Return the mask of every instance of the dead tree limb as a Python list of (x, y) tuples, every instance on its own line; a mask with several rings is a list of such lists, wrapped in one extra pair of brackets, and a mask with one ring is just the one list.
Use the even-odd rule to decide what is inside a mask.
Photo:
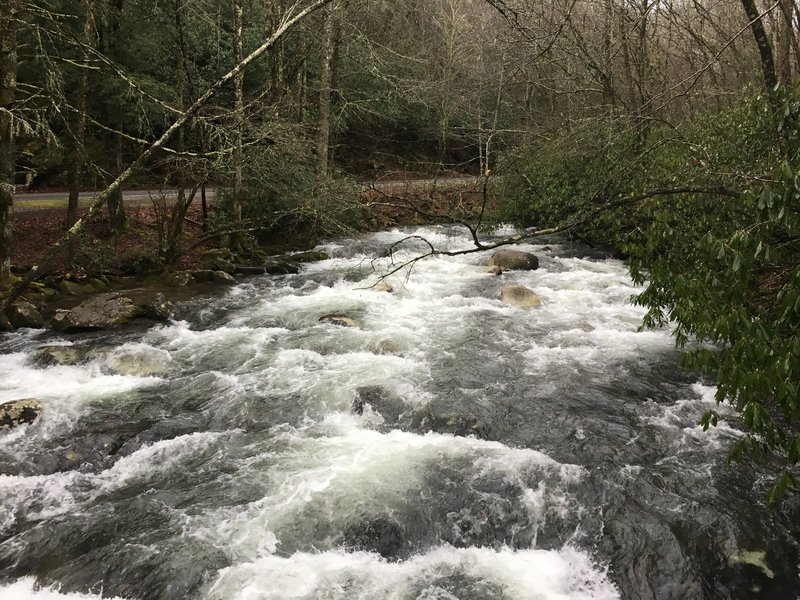
[(211, 99), (217, 94), (224, 85), (233, 80), (253, 62), (266, 52), (295, 25), (309, 15), (333, 0), (316, 0), (303, 9), (293, 14), (287, 14), (272, 35), (257, 48), (211, 86), (155, 141), (147, 148), (104, 190), (93, 199), (84, 216), (75, 223), (22, 278), (0, 302), (0, 314), (5, 314), (10, 305), (27, 287), (82, 230), (85, 226), (99, 211), (110, 195), (119, 190), (121, 186), (134, 172), (148, 161), (184, 125)]
[[(739, 198), (743, 193), (739, 191), (721, 186), (719, 187), (697, 187), (655, 188), (637, 195), (620, 198), (606, 202), (582, 216), (553, 227), (542, 229), (531, 229), (523, 233), (507, 237), (491, 243), (484, 243), (474, 240), (474, 247), (456, 251), (438, 250), (427, 240), (423, 240), (430, 249), (426, 252), (394, 267), (380, 277), (379, 282), (407, 268), (411, 267), (421, 260), (434, 256), (457, 256), (477, 253), (519, 243), (519, 242), (549, 235), (564, 233), (591, 222), (609, 210), (626, 206), (632, 206), (650, 198), (689, 194), (697, 194), (723, 196), (731, 198)], [(406, 241), (422, 239), (419, 235), (411, 235), (392, 244), (391, 252)], [(473, 228), (469, 226), (470, 234), (474, 237)]]

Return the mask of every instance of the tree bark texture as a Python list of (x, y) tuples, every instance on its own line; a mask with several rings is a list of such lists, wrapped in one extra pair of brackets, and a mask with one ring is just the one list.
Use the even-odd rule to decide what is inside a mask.
[[(125, 228), (127, 221), (125, 212), (121, 186), (108, 195), (107, 204), (109, 223), (112, 231), (119, 232)], [(120, 22), (124, 5), (124, 0), (113, 0), (110, 9), (110, 50), (113, 58), (118, 57), (120, 45), (124, 43), (120, 35)], [(122, 140), (118, 135), (115, 146), (115, 158), (114, 172), (117, 177), (123, 170), (124, 161)], [(121, 116), (117, 115), (115, 119), (117, 131), (124, 131), (125, 128)]]
[(760, 14), (754, 0), (741, 0), (742, 5), (751, 24), (751, 30), (759, 52), (761, 70), (764, 83), (768, 93), (771, 94), (778, 85), (772, 48), (769, 38), (767, 34)]
[(15, 187), (15, 158), (16, 154), (13, 109), (16, 96), (17, 78), (17, 45), (16, 41), (18, 0), (0, 0), (0, 281), (10, 279), (12, 240), (12, 210)]
[(89, 49), (92, 45), (94, 29), (93, 0), (84, 0), (84, 22), (81, 42), (83, 46), (81, 50), (82, 67), (80, 72), (77, 104), (77, 113), (74, 128), (74, 144), (73, 161), (71, 166), (69, 195), (66, 222), (67, 228), (71, 227), (78, 219), (78, 203), (80, 190), (86, 162), (85, 138), (89, 67)]
[(335, 52), (337, 20), (337, 12), (338, 6), (334, 3), (329, 6), (325, 20), (323, 39), (322, 58), (320, 68), (320, 83), (318, 113), (318, 131), (317, 142), (318, 172), (320, 177), (326, 176), (328, 168), (331, 124), (330, 120), (331, 112), (331, 102), (333, 67)]
[[(241, 70), (234, 78), (235, 103), (234, 108), (235, 113), (234, 174), (232, 218), (236, 223), (242, 220), (243, 155), (244, 99), (244, 74)], [(240, 64), (243, 56), (243, 0), (234, 0), (234, 64)], [(237, 234), (231, 234), (231, 250), (237, 250), (241, 240)]]

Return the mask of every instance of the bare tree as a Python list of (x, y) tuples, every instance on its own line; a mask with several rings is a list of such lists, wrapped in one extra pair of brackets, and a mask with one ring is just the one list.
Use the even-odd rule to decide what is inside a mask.
[(74, 151), (72, 157), (70, 184), (66, 222), (67, 227), (71, 227), (78, 219), (78, 201), (87, 157), (85, 149), (86, 121), (89, 69), (90, 49), (93, 45), (94, 29), (94, 0), (83, 0), (82, 4), (84, 10), (81, 43), (81, 68), (77, 96), (75, 124), (73, 132), (74, 138)]
[(324, 177), (327, 173), (328, 168), (331, 122), (331, 102), (334, 61), (338, 32), (339, 6), (338, 2), (334, 2), (327, 8), (324, 29), (320, 68), (317, 138), (318, 172), (320, 177)]
[(12, 210), (15, 186), (15, 132), (13, 110), (16, 97), (17, 79), (17, 28), (18, 0), (0, 0), (0, 282), (8, 280), (11, 274)]
[[(314, 0), (304, 5), (298, 3), (284, 15), (276, 30), (260, 45), (214, 83), (181, 114), (176, 119), (157, 140), (147, 146), (108, 187), (93, 198), (85, 214), (53, 245), (37, 264), (33, 266), (0, 302), (0, 314), (4, 314), (10, 305), (58, 254), (78, 235), (82, 232), (85, 226), (98, 212), (111, 194), (120, 189), (123, 183), (157, 153), (165, 148), (165, 144), (183, 127), (226, 85), (232, 82), (251, 64), (264, 54), (293, 27), (311, 14), (333, 1), (331, 0)], [(16, 4), (13, 0), (3, 0), (8, 8), (15, 8)], [(13, 185), (8, 184), (9, 197), (13, 199)], [(3, 15), (15, 13), (3, 11)]]

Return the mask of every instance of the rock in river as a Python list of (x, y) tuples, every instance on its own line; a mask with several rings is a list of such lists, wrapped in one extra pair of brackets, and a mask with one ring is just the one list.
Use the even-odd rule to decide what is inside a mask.
[(538, 258), (531, 253), (515, 250), (503, 249), (494, 253), (489, 259), (488, 266), (495, 266), (499, 267), (503, 270), (534, 270), (538, 268), (539, 264)]
[(344, 327), (360, 328), (360, 323), (353, 318), (346, 315), (338, 314), (329, 314), (319, 317), (319, 322), (328, 323)]
[(0, 404), (0, 427), (14, 427), (26, 423), (32, 423), (39, 415), (42, 409), (40, 403), (34, 399), (20, 399)]
[(502, 288), (501, 293), (501, 301), (506, 304), (513, 306), (526, 308), (540, 306), (541, 302), (540, 298), (531, 290), (521, 285), (512, 285)]
[(10, 312), (10, 320), (14, 327), (21, 328), (41, 328), (44, 324), (44, 319), (41, 314), (33, 304), (24, 300), (18, 300), (11, 305)]
[(144, 317), (159, 320), (164, 320), (170, 317), (173, 311), (173, 306), (161, 293), (153, 294), (146, 291), (133, 290), (125, 295), (118, 293), (107, 293), (98, 295), (87, 300), (70, 310), (59, 309), (55, 313), (52, 320), (54, 329), (61, 331), (76, 331), (98, 329), (112, 329), (120, 326), (136, 318)]

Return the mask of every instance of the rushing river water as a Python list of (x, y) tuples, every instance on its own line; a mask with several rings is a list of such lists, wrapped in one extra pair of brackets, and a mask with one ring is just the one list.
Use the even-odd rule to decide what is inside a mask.
[[(233, 288), (180, 303), (177, 321), (119, 331), (66, 336), (25, 330), (0, 338), (0, 401), (36, 396), (45, 408), (39, 422), (0, 434), (0, 599), (211, 599), (440, 600), (796, 598), (798, 589), (797, 516), (794, 500), (772, 512), (761, 502), (770, 483), (766, 473), (748, 465), (726, 465), (726, 448), (738, 435), (734, 414), (721, 408), (729, 421), (706, 433), (696, 425), (703, 411), (713, 405), (714, 389), (676, 368), (678, 356), (668, 331), (637, 332), (643, 312), (628, 302), (635, 290), (621, 261), (576, 255), (564, 241), (521, 247), (540, 256), (540, 270), (492, 276), (481, 265), (487, 256), (434, 257), (388, 279), (395, 293), (368, 288), (387, 267), (385, 248), (409, 232), (393, 231), (323, 245), (333, 258), (306, 266), (299, 275), (249, 278)], [(86, 358), (79, 366), (47, 365), (36, 359), (37, 346), (71, 344)], [(500, 286), (523, 283), (541, 296), (544, 305), (532, 310), (500, 304)], [(470, 240), (456, 229), (428, 228), (415, 231), (441, 248), (466, 249)], [(347, 314), (360, 325), (347, 328), (318, 320), (329, 313)], [(413, 256), (425, 247), (411, 242), (394, 254), (395, 261)]]

